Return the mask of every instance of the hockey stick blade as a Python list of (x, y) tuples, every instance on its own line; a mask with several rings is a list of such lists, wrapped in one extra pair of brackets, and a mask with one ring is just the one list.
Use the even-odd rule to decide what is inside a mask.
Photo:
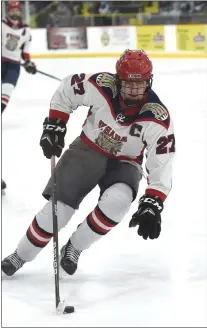
[(75, 309), (73, 306), (69, 306), (65, 305), (65, 301), (61, 301), (61, 303), (60, 301), (56, 309), (58, 314), (67, 314), (72, 313), (76, 310)]

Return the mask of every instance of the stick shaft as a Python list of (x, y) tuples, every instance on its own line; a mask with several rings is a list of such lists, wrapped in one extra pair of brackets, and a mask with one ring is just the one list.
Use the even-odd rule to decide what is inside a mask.
[(55, 161), (55, 156), (52, 156), (51, 161), (51, 165), (52, 185), (52, 204), (53, 224), (53, 259), (54, 257), (53, 265), (54, 269), (55, 285), (55, 296), (56, 308), (57, 308), (60, 301), (59, 282), (59, 254), (58, 233), (58, 226), (57, 205), (57, 195), (56, 191), (57, 189), (56, 182)]
[[(57, 77), (52, 75), (39, 70), (37, 70), (37, 73), (39, 73), (48, 77), (55, 79), (59, 81), (63, 81), (61, 79)], [(25, 66), (23, 62), (21, 65), (23, 68)]]
[(37, 72), (48, 77), (55, 79), (59, 81), (63, 81), (62, 80), (52, 75), (46, 73), (39, 70), (37, 70)]

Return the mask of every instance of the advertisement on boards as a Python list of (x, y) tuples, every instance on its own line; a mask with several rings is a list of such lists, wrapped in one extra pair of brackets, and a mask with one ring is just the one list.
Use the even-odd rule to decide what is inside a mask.
[(165, 49), (165, 34), (164, 25), (154, 25), (152, 26), (138, 26), (136, 27), (137, 45), (137, 49), (142, 49), (148, 51), (164, 51)]
[(112, 27), (104, 27), (100, 29), (100, 39), (101, 43), (104, 48), (109, 47), (129, 47), (131, 43), (131, 37), (129, 28), (126, 26), (116, 26)]
[(76, 27), (72, 28), (70, 27), (66, 28), (60, 27), (53, 27), (47, 29), (47, 47), (49, 50), (66, 49), (87, 49), (87, 37), (86, 28), (82, 27)]
[(197, 24), (199, 25), (177, 25), (176, 28), (176, 44), (177, 50), (182, 51), (207, 51), (207, 29), (206, 25), (201, 25)]

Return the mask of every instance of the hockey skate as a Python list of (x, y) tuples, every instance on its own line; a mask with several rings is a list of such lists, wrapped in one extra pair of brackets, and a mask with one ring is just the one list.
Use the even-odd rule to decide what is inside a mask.
[(4, 259), (1, 263), (2, 272), (6, 275), (9, 276), (15, 275), (13, 274), (20, 269), (25, 263), (25, 261), (23, 261), (18, 255), (16, 250), (15, 252)]
[(1, 179), (1, 190), (2, 190), (6, 189), (6, 185), (5, 181)]
[(60, 265), (63, 270), (70, 275), (72, 275), (76, 272), (78, 263), (79, 257), (82, 251), (76, 250), (71, 243), (70, 239), (67, 244), (61, 248), (61, 252), (60, 250), (61, 256)]

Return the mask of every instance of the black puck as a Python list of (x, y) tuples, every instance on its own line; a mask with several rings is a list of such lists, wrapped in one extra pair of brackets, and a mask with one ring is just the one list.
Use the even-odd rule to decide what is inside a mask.
[(72, 306), (66, 306), (63, 313), (65, 314), (68, 313), (73, 313), (75, 310), (76, 309)]

